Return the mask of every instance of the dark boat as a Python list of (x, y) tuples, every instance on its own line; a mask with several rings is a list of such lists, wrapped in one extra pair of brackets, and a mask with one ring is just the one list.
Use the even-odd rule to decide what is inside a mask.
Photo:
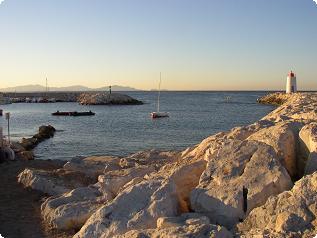
[(58, 111), (54, 113), (51, 114), (54, 116), (94, 116), (95, 114), (95, 113), (91, 111), (87, 112), (79, 112), (75, 111), (71, 112), (62, 112)]

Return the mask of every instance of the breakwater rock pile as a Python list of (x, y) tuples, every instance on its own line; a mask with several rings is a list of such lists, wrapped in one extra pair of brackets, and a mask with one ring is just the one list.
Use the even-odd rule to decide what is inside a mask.
[(19, 142), (13, 142), (11, 146), (16, 155), (17, 159), (28, 160), (32, 160), (34, 159), (34, 155), (32, 151), (38, 144), (54, 136), (56, 130), (53, 126), (49, 125), (43, 125), (39, 127), (38, 132), (33, 137), (29, 138), (24, 138)]
[[(42, 205), (41, 210), (44, 221), (51, 226), (59, 230), (75, 230), (73, 238), (108, 237), (124, 238), (133, 237), (214, 237), (222, 238), (231, 237), (312, 237), (317, 234), (317, 97), (316, 93), (299, 93), (290, 95), (282, 105), (260, 120), (250, 125), (236, 128), (210, 136), (199, 144), (180, 152), (163, 152), (153, 151), (141, 152), (122, 158), (107, 156), (71, 160), (60, 169), (58, 178), (53, 178), (52, 173), (45, 174), (33, 169), (26, 170), (19, 175), (19, 182), (28, 187), (39, 190), (45, 189), (45, 193), (51, 195)], [(89, 186), (83, 187), (74, 183), (70, 187), (63, 175), (71, 172), (80, 172), (93, 181)]]
[(127, 95), (116, 93), (82, 93), (78, 98), (78, 102), (83, 105), (138, 105), (143, 104), (142, 102)]
[(258, 102), (262, 104), (276, 105), (279, 106), (283, 104), (289, 100), (290, 98), (294, 96), (294, 94), (289, 94), (278, 92), (276, 93), (269, 94), (258, 99)]

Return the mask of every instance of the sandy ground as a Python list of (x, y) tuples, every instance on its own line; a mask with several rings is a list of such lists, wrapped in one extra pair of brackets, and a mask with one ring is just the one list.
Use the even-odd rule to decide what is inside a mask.
[(40, 213), (41, 200), (45, 199), (45, 195), (35, 191), (24, 189), (21, 185), (17, 183), (17, 175), (27, 167), (32, 168), (47, 169), (49, 170), (58, 168), (62, 166), (62, 162), (56, 162), (39, 160), (38, 160), (24, 162), (20, 161), (0, 163), (0, 234), (6, 238), (43, 238), (45, 237), (50, 238), (67, 238), (72, 236), (72, 234), (60, 233), (50, 229), (43, 224)]

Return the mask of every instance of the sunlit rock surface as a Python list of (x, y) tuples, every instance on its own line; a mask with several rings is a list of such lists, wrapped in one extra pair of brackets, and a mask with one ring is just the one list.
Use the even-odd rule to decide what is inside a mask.
[[(136, 153), (123, 158), (107, 156), (78, 158), (66, 163), (62, 169), (51, 173), (44, 171), (26, 170), (20, 174), (19, 181), (26, 186), (52, 195), (43, 204), (41, 210), (44, 221), (49, 225), (60, 230), (77, 230), (75, 238), (108, 237), (212, 237), (312, 237), (317, 233), (316, 175), (317, 132), (317, 93), (299, 93), (287, 95), (279, 93), (264, 97), (260, 102), (281, 105), (260, 120), (250, 125), (236, 128), (210, 136), (197, 145), (180, 152), (160, 152), (155, 150)], [(76, 180), (64, 180), (71, 175), (80, 174), (81, 178), (75, 176)], [(90, 183), (79, 182), (83, 178)]]

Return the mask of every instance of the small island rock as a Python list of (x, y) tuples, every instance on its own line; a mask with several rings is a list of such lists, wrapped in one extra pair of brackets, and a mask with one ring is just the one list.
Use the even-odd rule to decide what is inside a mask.
[(81, 105), (140, 105), (144, 103), (127, 95), (116, 93), (84, 93), (79, 96), (78, 101)]

